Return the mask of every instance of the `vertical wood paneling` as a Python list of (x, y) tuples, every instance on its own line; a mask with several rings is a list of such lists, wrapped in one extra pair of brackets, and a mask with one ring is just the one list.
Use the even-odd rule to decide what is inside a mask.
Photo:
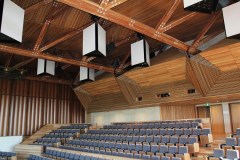
[(84, 117), (85, 111), (75, 94), (70, 86), (58, 84), (41, 82), (37, 81), (21, 80), (14, 80), (0, 79), (0, 136), (31, 135), (44, 125), (52, 123), (83, 123), (82, 118)]
[(164, 120), (170, 120), (185, 119), (189, 119), (196, 118), (196, 110), (195, 106), (160, 106), (161, 114), (161, 119)]

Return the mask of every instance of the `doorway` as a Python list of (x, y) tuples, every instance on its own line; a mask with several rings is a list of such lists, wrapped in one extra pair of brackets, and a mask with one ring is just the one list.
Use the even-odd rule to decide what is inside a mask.
[(232, 132), (235, 133), (236, 133), (236, 128), (240, 128), (240, 122), (239, 118), (240, 112), (240, 103), (233, 103), (229, 105), (230, 107), (230, 113), (232, 128)]

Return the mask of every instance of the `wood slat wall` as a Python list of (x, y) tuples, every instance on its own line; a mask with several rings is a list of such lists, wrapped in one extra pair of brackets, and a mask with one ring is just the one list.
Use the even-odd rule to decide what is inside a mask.
[(14, 80), (0, 79), (0, 136), (30, 135), (31, 135), (35, 132), (41, 127), (46, 124), (57, 123), (79, 123), (84, 122), (84, 110), (81, 104), (75, 95), (71, 87), (67, 85), (62, 85), (58, 84), (41, 82), (37, 81), (21, 80)]
[(192, 105), (186, 106), (188, 105), (180, 106), (169, 106), (165, 105), (167, 106), (160, 106), (161, 111), (160, 112), (162, 121), (163, 120), (172, 120), (183, 119), (187, 119), (196, 118), (196, 109), (194, 105)]

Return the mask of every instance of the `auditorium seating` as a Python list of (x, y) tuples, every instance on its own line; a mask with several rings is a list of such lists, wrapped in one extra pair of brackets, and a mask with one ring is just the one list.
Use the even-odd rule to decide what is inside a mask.
[(54, 160), (51, 158), (47, 158), (42, 156), (34, 155), (31, 154), (27, 159), (28, 160)]
[(41, 145), (50, 147), (55, 146), (57, 146), (56, 147), (60, 145), (63, 139), (63, 143), (68, 139), (70, 139), (74, 137), (78, 137), (80, 134), (85, 132), (85, 129), (90, 129), (88, 128), (92, 125), (90, 124), (72, 124), (67, 126), (62, 126), (59, 128), (47, 134), (41, 138), (39, 138), (32, 144), (37, 145)]
[(240, 138), (238, 135), (237, 137), (239, 130), (238, 128), (236, 131), (237, 134), (230, 137), (226, 137), (226, 142), (225, 144), (221, 144), (220, 147), (220, 148), (225, 150), (226, 151), (228, 149), (234, 149), (239, 151), (240, 153)]
[(3, 160), (16, 160), (16, 153), (10, 152), (4, 152), (0, 151), (0, 159)]
[(233, 160), (235, 159), (239, 159), (239, 151), (237, 150), (231, 149), (227, 149), (226, 151), (223, 149), (214, 149), (213, 151), (213, 155), (208, 157), (207, 156), (208, 160), (212, 160), (227, 159)]

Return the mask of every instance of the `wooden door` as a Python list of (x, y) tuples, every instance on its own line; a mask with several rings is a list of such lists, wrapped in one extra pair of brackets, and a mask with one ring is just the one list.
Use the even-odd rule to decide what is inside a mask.
[(210, 118), (210, 111), (209, 107), (203, 106), (199, 106), (201, 107), (197, 107), (197, 114), (198, 118)]
[(212, 132), (214, 134), (224, 134), (225, 132), (224, 121), (223, 116), (222, 105), (215, 105), (210, 107), (211, 114), (211, 118)]
[(230, 104), (230, 112), (231, 118), (232, 130), (235, 134), (236, 130), (236, 128), (240, 128), (240, 103), (232, 103), (234, 104)]

